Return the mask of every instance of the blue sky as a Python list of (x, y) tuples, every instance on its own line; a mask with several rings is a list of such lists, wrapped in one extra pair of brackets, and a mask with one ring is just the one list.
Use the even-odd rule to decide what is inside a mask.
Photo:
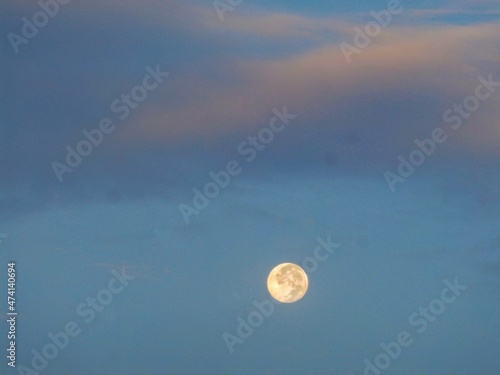
[[(167, 0), (82, 2), (65, 3), (28, 43), (12, 46), (12, 32), (23, 38), (22, 17), (30, 20), (41, 7), (33, 2), (8, 0), (0, 6), (1, 61), (0, 94), (0, 235), (0, 260), (5, 273), (0, 279), (2, 322), (6, 313), (6, 263), (16, 260), (18, 277), (17, 370), (8, 366), (6, 357), (0, 364), (7, 375), (28, 374), (20, 365), (42, 374), (68, 375), (137, 374), (278, 374), (366, 375), (365, 358), (374, 363), (383, 343), (393, 342), (405, 330), (415, 340), (380, 374), (498, 375), (500, 330), (495, 318), (499, 308), (500, 247), (499, 90), (500, 73), (499, 6), (494, 0), (401, 2), (403, 9), (363, 47), (355, 45), (356, 30), (374, 19), (369, 12), (387, 10), (387, 1), (334, 2), (244, 1), (220, 19), (210, 1), (183, 2)], [(222, 334), (237, 334), (238, 318), (247, 319), (256, 301), (271, 300), (265, 284), (269, 270), (282, 261), (300, 264), (313, 254), (318, 239), (329, 236), (342, 246), (309, 275), (310, 289), (297, 304), (276, 304), (273, 314), (230, 354)], [(447, 280), (456, 280), (467, 287), (421, 334), (409, 322), (411, 316), (440, 296)], [(108, 287), (115, 271), (135, 278), (88, 324), (78, 312), (78, 306)], [(32, 368), (33, 349), (41, 352), (50, 341), (49, 334), (61, 331), (70, 320), (78, 323), (82, 331), (40, 372)], [(241, 169), (203, 208), (193, 202), (197, 194), (234, 160)], [(270, 124), (283, 124), (283, 131), (271, 130), (273, 139), (255, 149), (255, 160), (248, 161), (240, 145), (272, 128)], [(83, 151), (86, 131), (103, 137), (75, 167), (68, 164), (68, 149)], [(113, 104), (134, 93), (145, 98), (132, 104), (123, 120)], [(7, 324), (0, 323), (0, 346), (7, 348)], [(346, 58), (341, 43), (352, 45), (359, 51)], [(432, 152), (419, 151), (421, 142), (433, 143)], [(461, 116), (454, 105), (475, 107)], [(104, 133), (100, 124), (108, 119), (113, 129)], [(289, 112), (289, 120), (275, 119), (276, 113)], [(197, 212), (183, 217), (182, 204)], [(440, 128), (447, 139), (437, 141)], [(66, 171), (59, 176), (54, 163)]]

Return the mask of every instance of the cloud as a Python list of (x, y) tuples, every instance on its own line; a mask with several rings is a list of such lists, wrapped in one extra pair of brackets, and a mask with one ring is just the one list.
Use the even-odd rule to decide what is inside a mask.
[[(215, 71), (222, 66), (234, 80), (218, 81), (191, 72), (171, 78), (169, 93), (180, 91), (185, 100), (148, 107), (127, 130), (126, 137), (130, 140), (173, 142), (188, 138), (220, 139), (261, 127), (269, 117), (273, 108), (286, 105), (290, 111), (301, 115), (300, 125), (305, 134), (319, 127), (335, 127), (339, 129), (348, 125), (332, 119), (345, 117), (349, 114), (364, 113), (362, 127), (369, 128), (377, 125), (372, 122), (385, 121), (393, 128), (381, 133), (399, 135), (404, 131), (408, 134), (408, 141), (413, 141), (412, 134), (424, 136), (431, 124), (410, 120), (404, 125), (393, 120), (411, 116), (408, 105), (396, 106), (389, 101), (397, 102), (401, 94), (417, 97), (428, 94), (435, 101), (428, 114), (420, 112), (421, 121), (432, 121), (435, 126), (441, 124), (443, 112), (455, 102), (474, 92), (479, 74), (498, 76), (498, 41), (500, 28), (496, 23), (464, 26), (442, 25), (431, 27), (396, 27), (385, 30), (372, 44), (358, 55), (354, 55), (352, 64), (347, 63), (337, 43), (327, 44), (288, 56), (269, 57), (258, 59), (230, 56), (223, 56), (213, 62)], [(497, 125), (499, 96), (491, 100), (474, 119), (474, 130), (462, 132), (458, 135), (468, 147), (475, 147), (485, 140), (491, 145), (490, 152), (499, 144)], [(386, 98), (377, 114), (369, 113), (373, 108), (361, 108), (360, 103), (367, 98), (381, 98)], [(344, 40), (352, 42), (353, 34)]]
[[(500, 26), (494, 23), (416, 25), (402, 18), (388, 27), (348, 65), (339, 47), (340, 41), (353, 42), (355, 26), (363, 27), (370, 12), (315, 16), (247, 7), (238, 8), (221, 23), (210, 3), (151, 0), (140, 4), (131, 0), (113, 1), (100, 3), (72, 2), (18, 55), (5, 58), (6, 69), (11, 72), (5, 79), (6, 118), (2, 129), (5, 141), (0, 152), (11, 167), (3, 169), (2, 186), (13, 187), (14, 194), (39, 193), (54, 180), (50, 162), (65, 159), (65, 145), (74, 145), (81, 139), (81, 130), (95, 127), (101, 118), (111, 116), (109, 103), (139, 83), (146, 66), (158, 64), (171, 74), (98, 149), (70, 179), (79, 186), (108, 174), (111, 181), (103, 190), (117, 190), (118, 174), (157, 180), (172, 187), (212, 167), (216, 160), (232, 157), (239, 142), (269, 123), (273, 108), (286, 108), (298, 117), (280, 139), (261, 157), (302, 166), (312, 163), (328, 163), (336, 168), (347, 159), (371, 168), (378, 162), (392, 163), (399, 154), (412, 150), (414, 139), (428, 136), (434, 127), (442, 125), (443, 111), (473, 92), (479, 74), (498, 76)], [(492, 97), (445, 147), (459, 153), (498, 153), (498, 97)], [(20, 28), (17, 13), (28, 16), (37, 4), (20, 2), (2, 6), (18, 10), (11, 15), (11, 23)], [(355, 135), (356, 143), (341, 141), (349, 135)], [(6, 206), (16, 201), (5, 197)], [(452, 152), (442, 152), (451, 160)]]

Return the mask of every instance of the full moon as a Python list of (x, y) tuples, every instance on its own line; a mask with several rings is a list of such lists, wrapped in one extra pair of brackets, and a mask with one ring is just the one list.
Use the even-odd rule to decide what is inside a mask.
[(304, 270), (298, 265), (291, 263), (282, 263), (275, 267), (270, 273), (267, 280), (267, 285), (269, 292), (273, 298), (282, 303), (292, 303), (301, 299), (307, 291), (308, 287), (308, 277)]

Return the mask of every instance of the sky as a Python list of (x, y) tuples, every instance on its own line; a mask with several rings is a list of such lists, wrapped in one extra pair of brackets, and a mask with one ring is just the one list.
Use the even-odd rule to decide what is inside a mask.
[[(9, 353), (8, 263), (15, 262), (16, 282), (15, 368), (5, 354), (0, 361), (2, 375), (218, 374), (377, 375), (383, 374), (498, 375), (500, 259), (500, 6), (497, 0), (378, 1), (183, 1), (169, 0), (43, 1), (4, 0), (0, 7), (0, 347)], [(266, 287), (267, 275), (278, 263), (300, 264), (309, 276), (309, 290), (300, 301), (288, 305), (273, 300)]]

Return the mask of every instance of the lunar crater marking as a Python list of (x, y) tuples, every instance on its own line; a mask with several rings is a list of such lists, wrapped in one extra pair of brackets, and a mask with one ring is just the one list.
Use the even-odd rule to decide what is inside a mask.
[(270, 272), (267, 283), (268, 289), (272, 297), (280, 302), (287, 303), (292, 303), (301, 299), (307, 291), (308, 287), (308, 280), (307, 275), (301, 267), (295, 264), (289, 263), (284, 263), (277, 266)]

